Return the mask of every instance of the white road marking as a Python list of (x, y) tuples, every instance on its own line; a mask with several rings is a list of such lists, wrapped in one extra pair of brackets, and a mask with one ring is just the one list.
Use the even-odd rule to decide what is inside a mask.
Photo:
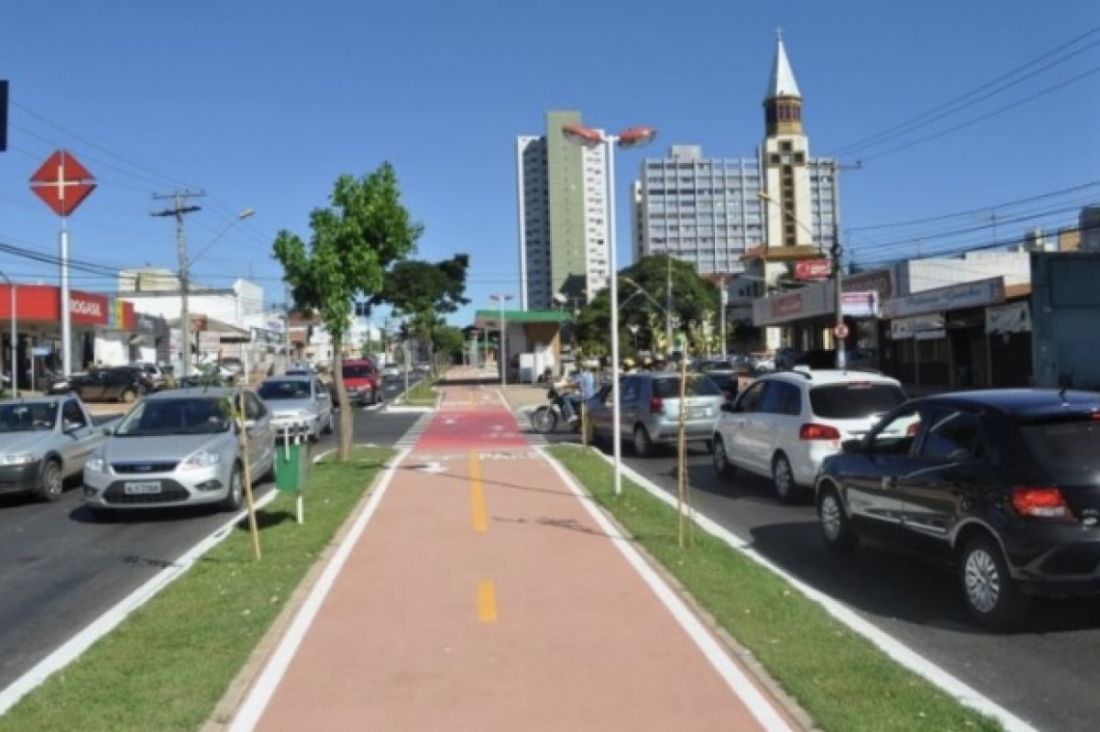
[(444, 469), (440, 462), (436, 461), (432, 461), (417, 467), (417, 470), (423, 472), (431, 474), (435, 474), (444, 472)]
[(768, 730), (791, 730), (790, 726), (769, 700), (714, 638), (679, 596), (667, 585), (631, 544), (592, 502), (570, 473), (558, 462), (539, 449), (540, 454), (545, 458), (612, 542), (700, 650), (717, 672), (763, 727)]
[[(832, 616), (851, 630), (864, 637), (901, 665), (935, 685), (965, 705), (996, 719), (1007, 732), (1037, 732), (1033, 726), (900, 641), (879, 628), (839, 601), (792, 576), (755, 551), (749, 543), (696, 509), (693, 517), (696, 525), (784, 579), (808, 598), (817, 602)], [(623, 464), (622, 473), (648, 492), (669, 505), (675, 507), (675, 498), (630, 466)], [(595, 452), (610, 464), (613, 460), (601, 451)]]
[(263, 671), (253, 686), (229, 728), (233, 732), (252, 730), (260, 719), (313, 621), (351, 553), (384, 496), (400, 464), (408, 454), (409, 450), (403, 450), (390, 462), (361, 513), (357, 516), (350, 530), (334, 553), (286, 632), (274, 651)]
[[(192, 547), (169, 566), (163, 569), (73, 636), (0, 692), (0, 716), (53, 674), (74, 661), (96, 641), (114, 629), (132, 613), (146, 603), (172, 582), (188, 570), (201, 557), (232, 534), (235, 526), (248, 514), (242, 510)], [(264, 507), (278, 495), (278, 491), (273, 488), (256, 501), (256, 509)]]

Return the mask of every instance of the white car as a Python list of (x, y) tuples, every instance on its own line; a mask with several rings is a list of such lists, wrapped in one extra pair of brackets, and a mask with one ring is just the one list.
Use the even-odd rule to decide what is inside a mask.
[(712, 446), (713, 465), (719, 474), (727, 474), (735, 467), (772, 479), (778, 497), (786, 503), (795, 500), (800, 490), (812, 487), (824, 458), (841, 451), (842, 441), (860, 438), (874, 426), (880, 417), (908, 399), (898, 381), (882, 375), (855, 371), (823, 370), (811, 371), (801, 369), (767, 374), (747, 387), (733, 404), (724, 405), (713, 435)]

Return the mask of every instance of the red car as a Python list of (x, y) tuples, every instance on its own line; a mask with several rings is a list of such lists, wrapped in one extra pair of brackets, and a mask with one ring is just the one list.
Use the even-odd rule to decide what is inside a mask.
[(361, 405), (376, 404), (382, 402), (381, 376), (371, 359), (351, 359), (343, 362), (342, 373), (349, 400)]

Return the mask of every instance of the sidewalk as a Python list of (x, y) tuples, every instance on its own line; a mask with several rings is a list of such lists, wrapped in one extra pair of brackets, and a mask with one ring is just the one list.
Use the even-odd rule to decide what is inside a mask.
[(293, 730), (619, 730), (796, 729), (796, 724), (722, 647), (613, 529), (520, 434), (510, 410), (494, 387), (451, 387), (428, 429), (373, 500), (369, 526), (356, 538), (341, 571), (328, 589), (320, 582), (267, 662), (235, 719), (232, 729)]

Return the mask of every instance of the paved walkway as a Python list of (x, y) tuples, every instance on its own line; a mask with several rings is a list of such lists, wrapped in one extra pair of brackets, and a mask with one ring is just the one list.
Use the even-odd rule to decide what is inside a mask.
[(582, 499), (548, 460), (529, 446), (497, 389), (487, 387), (444, 387), (444, 403), (387, 485), (373, 497), (366, 531), (349, 535), (350, 553), (331, 586), (322, 578), (249, 693), (234, 722), (233, 729), (292, 730), (718, 730), (791, 729), (796, 725), (725, 651), (604, 519)]

